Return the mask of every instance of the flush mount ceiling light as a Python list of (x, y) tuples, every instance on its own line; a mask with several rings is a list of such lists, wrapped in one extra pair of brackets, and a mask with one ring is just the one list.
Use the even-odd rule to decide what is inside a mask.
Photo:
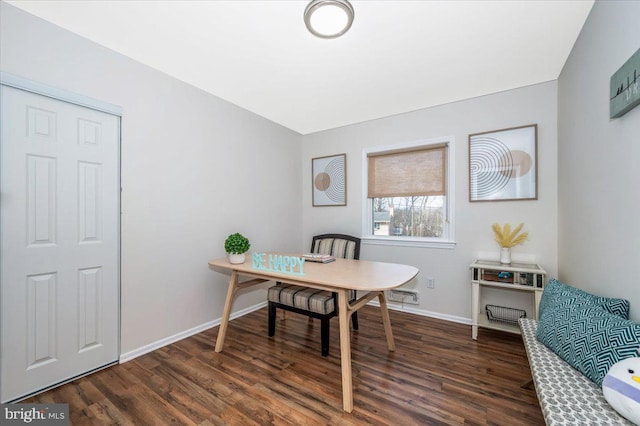
[(353, 23), (354, 15), (354, 10), (351, 4), (346, 0), (312, 0), (307, 6), (304, 12), (304, 18), (305, 24), (309, 31), (314, 35), (321, 38), (335, 38), (340, 36), (347, 32)]

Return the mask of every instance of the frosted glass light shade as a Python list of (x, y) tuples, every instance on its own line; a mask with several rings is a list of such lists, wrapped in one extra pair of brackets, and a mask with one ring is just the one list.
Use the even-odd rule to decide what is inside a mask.
[(351, 27), (354, 17), (354, 10), (350, 3), (346, 0), (312, 0), (306, 8), (304, 14), (304, 18), (305, 24), (310, 32), (316, 36), (322, 38), (334, 38), (343, 35)]

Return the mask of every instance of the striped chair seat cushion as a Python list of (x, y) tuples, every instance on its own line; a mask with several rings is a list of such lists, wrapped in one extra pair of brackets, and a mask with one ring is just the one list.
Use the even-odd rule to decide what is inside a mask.
[[(321, 314), (328, 314), (334, 311), (335, 307), (335, 302), (331, 292), (306, 287), (287, 284), (279, 284), (268, 289), (268, 299), (269, 301)], [(353, 294), (348, 296), (352, 298)]]

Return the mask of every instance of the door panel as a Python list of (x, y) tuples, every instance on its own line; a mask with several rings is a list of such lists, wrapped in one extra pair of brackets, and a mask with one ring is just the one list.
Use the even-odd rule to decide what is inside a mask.
[(56, 273), (49, 273), (27, 277), (26, 301), (27, 317), (26, 331), (27, 339), (27, 369), (33, 369), (45, 364), (56, 361), (57, 351), (55, 334), (57, 329), (56, 300)]
[(101, 165), (85, 162), (78, 162), (78, 169), (79, 195), (79, 243), (98, 242), (101, 240), (100, 235), (102, 228), (102, 214), (99, 203), (102, 198), (100, 181), (101, 173)]
[(27, 181), (27, 225), (28, 241), (29, 245), (42, 245), (55, 244), (56, 218), (56, 159), (54, 158), (31, 155), (27, 155), (26, 179)]
[(1, 124), (0, 215), (1, 240), (0, 251), (1, 328), (0, 398), (4, 403), (116, 361), (118, 357), (119, 285), (119, 117), (11, 87), (1, 84), (2, 118)]
[(78, 287), (79, 337), (79, 352), (90, 350), (102, 344), (101, 332), (102, 328), (102, 295), (101, 288), (102, 284), (101, 279), (101, 267), (83, 269), (79, 271)]

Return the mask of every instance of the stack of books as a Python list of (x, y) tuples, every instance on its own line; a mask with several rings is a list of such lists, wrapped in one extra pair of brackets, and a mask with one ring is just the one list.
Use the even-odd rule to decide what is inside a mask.
[(336, 260), (336, 258), (330, 255), (322, 254), (310, 253), (306, 253), (301, 256), (307, 261), (323, 263), (327, 263), (332, 262)]

